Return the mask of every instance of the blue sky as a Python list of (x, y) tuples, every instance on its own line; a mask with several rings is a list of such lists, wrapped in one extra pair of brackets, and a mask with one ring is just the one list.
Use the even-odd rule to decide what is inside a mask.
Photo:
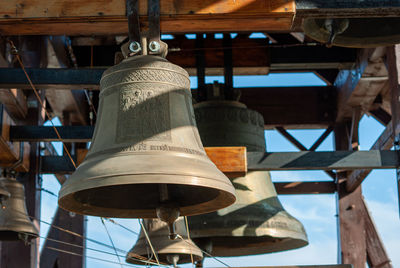
[[(271, 254), (230, 258), (220, 258), (231, 266), (244, 266), (312, 264), (332, 264), (337, 263), (338, 257), (337, 247), (336, 198), (334, 194), (321, 194), (319, 195), (294, 195), (278, 196), (287, 211), (302, 222), (307, 232), (310, 244), (306, 247), (295, 250)], [(365, 198), (394, 267), (400, 267), (400, 231), (400, 223), (398, 211), (397, 186), (394, 170), (375, 170), (367, 178), (362, 185)], [(277, 86), (301, 86), (324, 85), (323, 81), (311, 73), (295, 73), (291, 74), (271, 74), (267, 76), (246, 76), (234, 77), (234, 87)], [(383, 126), (371, 117), (365, 116), (361, 119), (359, 132), (361, 150), (368, 150), (383, 130)], [(323, 171), (275, 171), (271, 173), (273, 181), (302, 181), (331, 180)], [(117, 248), (128, 251), (134, 244), (138, 236), (110, 222), (106, 222), (107, 227)], [(275, 130), (265, 131), (267, 146), (267, 151), (299, 151)], [(99, 218), (95, 217), (87, 217), (87, 236), (94, 239), (110, 245), (109, 239)], [(42, 192), (42, 219), (50, 222), (56, 208), (57, 198), (49, 193)], [(307, 147), (310, 147), (324, 130), (290, 130), (289, 132)], [(43, 179), (43, 188), (57, 194), (60, 187), (54, 176), (45, 175)], [(87, 258), (87, 268), (122, 267), (118, 264), (112, 264)], [(135, 232), (139, 232), (138, 220), (114, 219), (118, 222), (128, 227)], [(118, 263), (117, 257), (107, 254), (102, 254), (87, 250), (86, 255), (109, 260)], [(322, 151), (328, 151), (333, 150), (333, 138), (332, 133), (317, 150)], [(208, 257), (205, 262), (205, 267), (222, 267), (221, 264)], [(86, 246), (107, 251), (113, 254), (111, 249), (89, 242)], [(212, 83), (215, 79), (223, 83), (223, 77), (207, 77), (207, 83)], [(45, 224), (41, 224), (41, 237), (46, 235), (48, 228)], [(190, 80), (194, 88), (198, 85), (195, 77)], [(186, 265), (182, 267), (191, 267), (191, 265)]]

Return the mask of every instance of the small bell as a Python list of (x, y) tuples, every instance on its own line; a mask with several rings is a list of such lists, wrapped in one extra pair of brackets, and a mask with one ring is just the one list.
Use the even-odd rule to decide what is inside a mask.
[(303, 22), (303, 29), (305, 34), (311, 38), (325, 44), (345, 47), (362, 48), (368, 48), (382, 46), (388, 46), (400, 43), (400, 18), (396, 17), (383, 17), (381, 18), (306, 18)]
[(178, 215), (194, 215), (214, 211), (232, 204), (235, 200), (234, 189), (230, 181), (208, 158), (201, 143), (194, 117), (188, 72), (158, 56), (143, 55), (130, 57), (105, 71), (100, 82), (100, 99), (98, 117), (90, 149), (84, 161), (63, 185), (59, 195), (59, 206), (67, 210), (81, 214), (108, 217), (133, 218), (156, 218), (158, 214), (169, 220), (166, 211)]
[[(171, 264), (175, 267), (179, 264), (187, 263), (191, 262), (191, 254), (192, 254), (194, 262), (201, 260), (203, 256), (201, 250), (190, 240), (188, 238), (185, 226), (184, 220), (181, 216), (175, 223), (177, 232), (180, 236), (173, 240), (169, 239), (169, 231), (166, 223), (157, 219), (145, 219), (144, 222), (149, 239), (157, 255), (160, 262)], [(138, 255), (150, 260), (154, 263), (156, 263), (156, 259), (147, 240), (143, 230), (140, 230), (139, 239), (127, 255), (126, 260), (128, 263), (145, 265), (146, 263), (140, 261), (134, 257)]]
[[(244, 177), (233, 178), (232, 182), (236, 190), (237, 201), (231, 206), (212, 213), (188, 217), (189, 227), (191, 238), (200, 248), (214, 256), (238, 256), (260, 254), (282, 251), (302, 247), (308, 244), (306, 233), (301, 223), (285, 211), (277, 196), (274, 186), (267, 171), (248, 172)], [(246, 146), (248, 151), (258, 151), (265, 152), (264, 121), (260, 114), (252, 110), (247, 109), (245, 105), (235, 101), (207, 101), (194, 105), (198, 127), (202, 141), (207, 146)]]
[(3, 201), (3, 209), (0, 209), (0, 240), (17, 240), (21, 239), (28, 241), (35, 238), (39, 235), (38, 231), (29, 218), (26, 207), (25, 201), (25, 197), (24, 186), (14, 178), (0, 177), (0, 185), (6, 189), (10, 194), (9, 198)]

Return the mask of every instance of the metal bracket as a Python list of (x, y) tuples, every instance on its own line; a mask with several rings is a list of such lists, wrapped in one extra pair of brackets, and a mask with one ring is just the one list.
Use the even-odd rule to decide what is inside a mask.
[(121, 47), (122, 52), (125, 57), (140, 55), (155, 55), (163, 57), (166, 57), (168, 50), (167, 44), (161, 41), (160, 34), (160, 0), (148, 0), (148, 15), (149, 29), (146, 33), (140, 29), (139, 12), (139, 0), (126, 0), (126, 6), (128, 22), (129, 36), (129, 41)]

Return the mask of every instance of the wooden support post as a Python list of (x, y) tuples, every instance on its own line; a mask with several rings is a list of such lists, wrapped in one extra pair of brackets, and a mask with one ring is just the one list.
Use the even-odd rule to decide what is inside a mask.
[[(400, 76), (400, 46), (396, 45), (388, 48), (387, 57), (387, 63), (389, 71), (389, 79), (391, 95), (391, 99), (392, 127), (393, 128), (392, 135), (396, 151), (400, 152), (400, 92)], [(396, 173), (397, 177), (398, 191), (398, 199), (400, 205), (400, 168), (397, 168)]]
[(393, 268), (391, 261), (388, 256), (383, 245), (371, 216), (365, 203), (365, 200), (363, 200), (364, 218), (365, 222), (366, 240), (367, 260), (369, 267), (374, 268)]
[[(79, 256), (84, 254), (84, 241), (82, 238), (70, 233), (64, 232), (57, 228), (51, 227), (48, 233), (40, 258), (40, 268), (64, 268), (71, 267), (78, 268), (83, 267), (84, 262), (83, 257)], [(85, 224), (84, 216), (68, 212), (60, 208), (58, 208), (52, 223), (54, 225), (84, 236)], [(69, 254), (56, 251), (50, 248), (55, 248), (75, 253), (76, 255)], [(77, 247), (57, 242), (57, 241), (61, 241), (75, 245), (81, 246), (82, 247)]]
[[(28, 268), (39, 268), (39, 239), (34, 239), (27, 246), (23, 241), (5, 242), (1, 242), (1, 254), (0, 267), (15, 268), (25, 267)], [(39, 149), (39, 144), (37, 142), (31, 143), (30, 154), (30, 168), (29, 172), (19, 176), (17, 179), (24, 183), (27, 209), (29, 215), (35, 218), (33, 222), (39, 230), (39, 223), (37, 219), (40, 219), (40, 196), (41, 181), (39, 175), (39, 158), (40, 154)], [(27, 67), (39, 67), (42, 60), (40, 55), (42, 42), (42, 37), (25, 37), (21, 40), (20, 47), (20, 51), (23, 61)], [(25, 124), (36, 125), (44, 123), (41, 109), (37, 107), (28, 108), (27, 116), (24, 121)], [(35, 98), (32, 93), (29, 98), (33, 104), (35, 102)]]
[[(338, 223), (340, 238), (340, 262), (344, 264), (353, 264), (355, 268), (364, 268), (366, 263), (366, 246), (364, 222), (363, 204), (360, 185), (355, 191), (348, 193), (345, 188), (346, 172), (337, 173), (338, 193)], [(350, 123), (346, 122), (337, 125), (335, 129), (335, 134), (336, 150), (345, 150), (349, 148)]]

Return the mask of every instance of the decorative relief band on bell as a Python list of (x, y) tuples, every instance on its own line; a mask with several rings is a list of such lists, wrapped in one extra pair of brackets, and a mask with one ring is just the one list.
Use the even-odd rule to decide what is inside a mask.
[(254, 126), (264, 128), (264, 121), (262, 115), (255, 111), (248, 109), (238, 108), (234, 108), (225, 109), (224, 107), (220, 108), (216, 107), (210, 107), (206, 109), (199, 108), (194, 110), (197, 123), (198, 124), (201, 122), (209, 122), (211, 119), (222, 121), (224, 120), (233, 121), (254, 125)]
[(113, 87), (119, 87), (123, 84), (130, 83), (138, 83), (142, 82), (149, 83), (155, 83), (168, 84), (174, 86), (178, 88), (190, 88), (190, 81), (186, 75), (168, 70), (156, 69), (128, 69), (121, 71), (110, 73), (110, 75), (102, 78), (100, 82), (101, 87), (103, 91), (107, 91), (108, 88)]

